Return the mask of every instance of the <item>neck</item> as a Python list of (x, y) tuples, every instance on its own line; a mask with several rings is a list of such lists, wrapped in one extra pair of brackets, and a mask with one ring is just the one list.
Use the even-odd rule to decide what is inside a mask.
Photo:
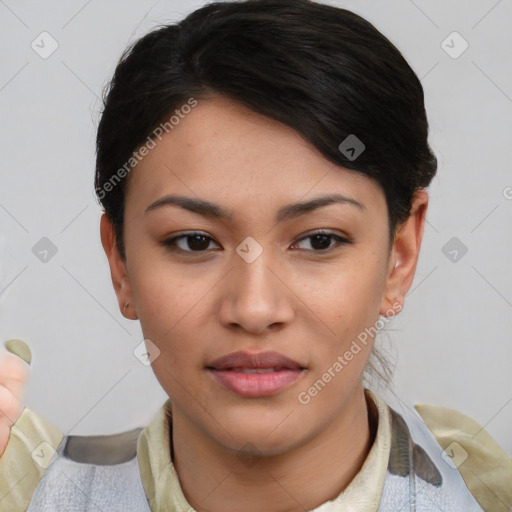
[(199, 512), (227, 512), (243, 510), (249, 512), (268, 510), (275, 512), (296, 512), (314, 509), (326, 501), (335, 499), (349, 484), (361, 468), (373, 443), (376, 429), (376, 410), (372, 403), (369, 409), (362, 387), (358, 387), (341, 414), (314, 438), (283, 454), (242, 461), (239, 456), (219, 444), (194, 427), (180, 411), (173, 408), (172, 433), (172, 442), (174, 446), (174, 462), (183, 492), (189, 504)]

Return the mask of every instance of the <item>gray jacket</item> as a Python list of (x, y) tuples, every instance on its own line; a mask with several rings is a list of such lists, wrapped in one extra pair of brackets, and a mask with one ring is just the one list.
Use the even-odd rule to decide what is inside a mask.
[[(27, 512), (155, 512), (150, 509), (138, 468), (136, 449), (138, 435), (142, 429), (111, 436), (66, 436), (35, 491)], [(435, 511), (458, 512), (482, 512), (481, 508), (470, 493), (456, 468), (450, 466), (443, 456), (441, 449), (421, 420), (405, 408), (401, 408), (401, 414), (391, 407), (392, 427), (392, 438), (389, 462), (378, 512), (431, 512)], [(193, 512), (192, 508), (188, 511), (174, 510), (157, 512)], [(331, 512), (343, 512), (333, 508)]]

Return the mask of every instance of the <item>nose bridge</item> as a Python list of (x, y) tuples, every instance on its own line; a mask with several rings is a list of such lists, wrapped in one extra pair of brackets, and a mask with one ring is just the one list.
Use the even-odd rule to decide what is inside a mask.
[[(289, 320), (293, 312), (285, 286), (279, 276), (279, 263), (275, 257), (275, 251), (267, 244), (258, 242), (255, 238), (247, 237), (237, 246), (232, 275), (233, 286), (229, 287), (230, 292), (228, 313), (224, 320), (230, 323), (236, 323), (248, 330), (258, 332), (275, 323), (282, 323)], [(267, 242), (272, 237), (266, 237)]]
[(266, 243), (260, 236), (260, 243), (254, 238), (249, 236), (240, 243), (236, 250), (238, 258), (235, 258), (235, 270), (239, 275), (239, 279), (237, 285), (239, 292), (245, 295), (253, 302), (256, 300), (271, 300), (275, 295), (277, 283), (276, 282), (276, 277), (271, 270), (272, 267), (276, 267), (276, 261), (273, 249), (268, 241), (270, 238), (266, 238)]

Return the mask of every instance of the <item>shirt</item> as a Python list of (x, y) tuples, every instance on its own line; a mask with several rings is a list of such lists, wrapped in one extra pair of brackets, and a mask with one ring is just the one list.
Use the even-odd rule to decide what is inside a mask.
[[(458, 468), (468, 487), (483, 509), (495, 512), (508, 512), (512, 503), (512, 462), (487, 433), (473, 420), (456, 411), (438, 406), (423, 405), (415, 407), (443, 449), (457, 441), (471, 456)], [(11, 430), (11, 436), (4, 455), (0, 459), (0, 511), (19, 512), (26, 510), (38, 485), (64, 437), (63, 433), (25, 406), (24, 411)], [(137, 461), (144, 490), (152, 512), (194, 510), (188, 503), (182, 491), (178, 475), (172, 460), (171, 432), (172, 426), (172, 413), (171, 402), (167, 399), (147, 427), (124, 434), (132, 437), (132, 446), (136, 446)], [(376, 411), (377, 427), (374, 441), (363, 465), (352, 481), (337, 497), (318, 506), (310, 512), (326, 512), (330, 510), (356, 510), (360, 512), (376, 512), (380, 501), (390, 453), (391, 436), (390, 411), (386, 403), (366, 388), (365, 393), (368, 405), (373, 404)], [(114, 436), (104, 436), (110, 439), (110, 445)]]

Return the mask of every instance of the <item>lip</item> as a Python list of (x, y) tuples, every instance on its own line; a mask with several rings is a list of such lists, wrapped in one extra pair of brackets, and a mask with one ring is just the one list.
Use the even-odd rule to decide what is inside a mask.
[(293, 370), (304, 369), (298, 362), (291, 359), (278, 352), (272, 351), (254, 353), (239, 351), (234, 352), (215, 360), (207, 366), (208, 369), (223, 370), (239, 368), (250, 369), (280, 368)]
[[(277, 352), (270, 351), (259, 353), (235, 352), (219, 358), (206, 367), (208, 372), (214, 379), (218, 383), (227, 389), (241, 396), (248, 397), (261, 397), (274, 395), (291, 386), (305, 373), (306, 369), (297, 362)], [(243, 370), (255, 371), (264, 371), (264, 373), (248, 373)]]

